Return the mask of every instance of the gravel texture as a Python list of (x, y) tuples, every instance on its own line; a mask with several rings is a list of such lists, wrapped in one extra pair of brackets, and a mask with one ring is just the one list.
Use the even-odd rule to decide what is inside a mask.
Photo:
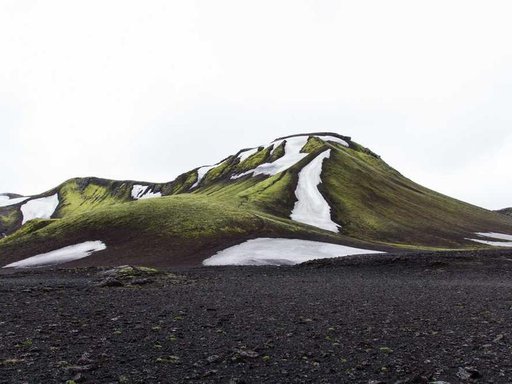
[(222, 267), (173, 270), (173, 274), (122, 276), (93, 269), (23, 271), (0, 274), (0, 383), (354, 383), (512, 383), (512, 251), (417, 254), (413, 255), (380, 255), (318, 261), (293, 267)]

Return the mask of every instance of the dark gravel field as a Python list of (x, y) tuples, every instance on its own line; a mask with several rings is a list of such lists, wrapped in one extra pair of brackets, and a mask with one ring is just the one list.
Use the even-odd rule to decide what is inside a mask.
[(495, 252), (368, 256), (321, 261), (294, 267), (231, 267), (182, 269), (159, 275), (152, 271), (126, 268), (108, 272), (96, 269), (1, 272), (0, 277), (0, 383), (351, 383), (512, 383), (512, 251)]

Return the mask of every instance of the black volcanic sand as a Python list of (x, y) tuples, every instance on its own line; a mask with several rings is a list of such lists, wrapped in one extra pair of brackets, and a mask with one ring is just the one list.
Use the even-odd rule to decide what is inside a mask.
[(371, 256), (329, 260), (293, 267), (228, 267), (175, 270), (183, 279), (160, 277), (152, 283), (138, 286), (98, 287), (98, 269), (64, 270), (6, 273), (0, 274), (0, 383), (65, 383), (68, 379), (78, 383), (423, 383), (439, 381), (451, 383), (512, 383), (512, 251), (496, 252)]

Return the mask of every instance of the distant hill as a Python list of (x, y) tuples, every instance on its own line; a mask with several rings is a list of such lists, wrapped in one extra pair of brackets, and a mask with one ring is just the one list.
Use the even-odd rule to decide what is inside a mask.
[(512, 208), (507, 208), (499, 210), (497, 212), (508, 216), (512, 216)]
[(92, 177), (72, 179), (38, 196), (0, 195), (0, 234), (7, 236), (0, 241), (0, 267), (31, 256), (90, 241), (102, 241), (106, 249), (69, 265), (106, 265), (130, 263), (152, 265), (197, 265), (216, 252), (250, 239), (270, 237), (321, 241), (369, 250), (396, 250), (474, 248), (484, 245), (467, 239), (475, 238), (475, 233), (495, 232), (512, 234), (512, 219), (448, 197), (416, 184), (385, 163), (376, 153), (340, 134), (324, 133), (300, 134), (277, 139), (268, 144), (241, 150), (216, 163), (191, 170), (166, 183), (109, 180)]

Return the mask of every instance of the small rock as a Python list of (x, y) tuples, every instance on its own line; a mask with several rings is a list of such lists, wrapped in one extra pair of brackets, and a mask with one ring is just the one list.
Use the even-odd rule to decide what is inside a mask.
[(500, 335), (497, 335), (495, 339), (494, 338), (493, 342), (496, 343), (504, 339), (504, 335), (502, 334), (498, 334)]
[(482, 377), (478, 370), (474, 367), (468, 367), (459, 367), (457, 374), (457, 378), (458, 377), (463, 380), (464, 380), (474, 379)]
[(259, 354), (256, 352), (252, 350), (246, 349), (234, 349), (234, 352), (237, 353), (240, 357), (247, 358), (255, 358), (259, 357)]
[(84, 365), (82, 366), (70, 366), (65, 368), (66, 371), (76, 374), (89, 371), (93, 369), (94, 368), (90, 365)]
[(107, 278), (101, 281), (96, 285), (99, 287), (121, 287), (125, 285), (121, 282), (121, 281), (111, 277), (107, 277)]
[(207, 362), (211, 364), (216, 362), (220, 360), (220, 356), (216, 355), (210, 355), (212, 356), (208, 356), (206, 360), (207, 360)]

